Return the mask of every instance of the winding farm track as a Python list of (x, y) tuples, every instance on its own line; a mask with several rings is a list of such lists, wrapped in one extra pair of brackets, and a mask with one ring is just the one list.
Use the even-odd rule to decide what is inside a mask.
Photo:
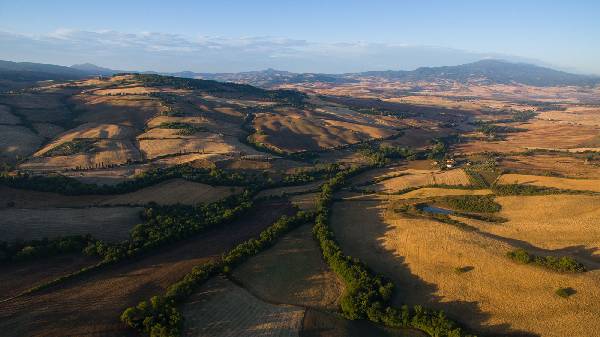
[(130, 336), (131, 332), (119, 321), (120, 314), (126, 307), (137, 304), (141, 300), (163, 292), (167, 286), (181, 278), (195, 266), (219, 258), (221, 254), (241, 242), (256, 236), (283, 214), (292, 215), (293, 209), (288, 202), (270, 201), (259, 204), (247, 215), (227, 226), (209, 231), (183, 242), (174, 244), (162, 250), (135, 260), (131, 260), (89, 275), (83, 278), (66, 282), (53, 288), (37, 293), (13, 299), (0, 305), (0, 329), (3, 337), (18, 337), (41, 336), (45, 337), (120, 336)]

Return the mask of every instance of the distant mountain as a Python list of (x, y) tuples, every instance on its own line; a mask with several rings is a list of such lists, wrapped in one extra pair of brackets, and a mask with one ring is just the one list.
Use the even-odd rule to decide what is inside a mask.
[(369, 76), (378, 77), (402, 81), (428, 81), (445, 80), (466, 83), (503, 84), (518, 83), (535, 86), (587, 85), (595, 85), (600, 84), (600, 77), (574, 74), (525, 63), (512, 63), (501, 60), (482, 60), (477, 62), (455, 66), (433, 67), (422, 67), (412, 71), (372, 71), (354, 74), (359, 77)]
[(124, 72), (173, 76), (179, 77), (241, 83), (266, 88), (286, 84), (317, 83), (340, 84), (356, 82), (365, 77), (376, 77), (399, 81), (410, 82), (425, 81), (429, 82), (438, 81), (448, 81), (464, 83), (499, 84), (505, 84), (518, 83), (536, 86), (551, 86), (572, 85), (583, 86), (600, 84), (600, 77), (574, 74), (525, 63), (513, 63), (501, 60), (494, 60), (490, 59), (456, 66), (430, 67), (423, 67), (410, 71), (371, 71), (359, 73), (340, 74), (296, 73), (272, 69), (234, 73), (203, 73), (188, 71), (170, 73), (149, 71), (144, 72), (115, 70), (98, 66), (88, 63), (74, 65), (70, 67), (26, 62), (20, 62), (0, 61), (0, 79), (8, 79), (14, 81), (69, 80), (78, 79), (91, 76), (108, 76)]
[(85, 63), (81, 64), (76, 64), (69, 67), (86, 73), (92, 75), (110, 76), (123, 71), (115, 70), (107, 68), (97, 66), (93, 64), (89, 63)]
[(323, 74), (315, 73), (296, 73), (272, 69), (267, 69), (260, 71), (254, 71), (234, 73), (196, 73), (188, 71), (177, 73), (171, 73), (167, 75), (175, 76), (215, 80), (225, 82), (235, 82), (249, 84), (262, 87), (270, 87), (283, 84), (294, 84), (312, 82), (317, 82), (337, 84), (353, 82), (357, 80), (340, 75)]
[(4, 79), (19, 82), (23, 82), (49, 80), (67, 80), (80, 79), (90, 75), (80, 70), (68, 67), (48, 64), (25, 62), (18, 62), (4, 61), (0, 60), (0, 79)]

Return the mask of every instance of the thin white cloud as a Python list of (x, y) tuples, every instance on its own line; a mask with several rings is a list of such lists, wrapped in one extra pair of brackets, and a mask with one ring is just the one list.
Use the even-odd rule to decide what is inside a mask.
[(302, 72), (348, 72), (391, 69), (411, 69), (421, 66), (450, 65), (469, 62), (488, 57), (492, 57), (523, 61), (519, 58), (505, 55), (478, 53), (442, 47), (361, 42), (319, 43), (304, 40), (265, 36), (239, 38), (208, 36), (189, 37), (175, 34), (155, 32), (127, 33), (112, 30), (88, 31), (69, 29), (61, 29), (42, 35), (29, 35), (0, 32), (0, 59), (52, 63), (66, 65), (88, 62), (115, 69), (169, 71), (191, 70), (201, 72), (232, 72), (273, 68)]

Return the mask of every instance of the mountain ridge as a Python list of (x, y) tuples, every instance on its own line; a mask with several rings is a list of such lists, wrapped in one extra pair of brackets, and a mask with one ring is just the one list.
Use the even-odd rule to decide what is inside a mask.
[(575, 74), (546, 67), (525, 63), (515, 63), (497, 59), (485, 59), (479, 61), (453, 66), (429, 67), (421, 67), (414, 70), (395, 70), (373, 71), (339, 74), (313, 73), (297, 73), (269, 68), (264, 70), (230, 73), (209, 73), (189, 71), (173, 72), (169, 73), (150, 71), (123, 71), (98, 66), (90, 63), (76, 64), (69, 67), (48, 64), (25, 62), (0, 61), (0, 78), (8, 78), (14, 80), (29, 80), (33, 81), (46, 80), (66, 80), (79, 79), (92, 76), (110, 76), (122, 72), (165, 75), (180, 77), (244, 83), (264, 87), (271, 87), (284, 84), (312, 83), (316, 82), (334, 84), (354, 83), (365, 77), (378, 77), (383, 79), (407, 82), (430, 81), (449, 81), (462, 83), (495, 84), (512, 84), (516, 83), (535, 86), (563, 86), (567, 85), (584, 86), (596, 85), (600, 84), (600, 76)]

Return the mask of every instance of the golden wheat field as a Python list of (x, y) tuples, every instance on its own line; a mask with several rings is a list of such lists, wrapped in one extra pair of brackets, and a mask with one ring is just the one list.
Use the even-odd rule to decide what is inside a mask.
[(446, 171), (432, 170), (420, 170), (409, 169), (397, 172), (388, 175), (387, 177), (399, 175), (385, 180), (386, 176), (381, 177), (378, 179), (384, 179), (369, 187), (371, 189), (377, 192), (393, 193), (407, 188), (439, 184), (440, 185), (470, 185), (470, 180), (466, 173), (461, 169), (455, 169)]
[(389, 195), (390, 200), (403, 199), (415, 199), (436, 197), (449, 196), (472, 195), (488, 195), (494, 193), (488, 189), (480, 189), (476, 190), (470, 189), (458, 189), (436, 188), (429, 188), (421, 188), (403, 194), (397, 195)]
[(507, 218), (509, 221), (499, 226), (489, 226), (488, 231), (501, 236), (525, 241), (535, 246), (546, 249), (562, 251), (569, 254), (577, 255), (581, 253), (583, 258), (596, 259), (599, 263), (600, 251), (600, 215), (600, 196), (576, 195), (546, 195), (544, 196), (510, 196), (494, 198), (503, 207), (498, 215)]
[(517, 174), (503, 174), (497, 181), (498, 184), (524, 184), (570, 190), (575, 190), (600, 192), (600, 179), (574, 179), (558, 177), (540, 176)]
[(502, 157), (499, 162), (501, 167), (518, 172), (522, 171), (528, 174), (539, 175), (546, 175), (550, 173), (558, 174), (566, 177), (577, 178), (600, 179), (600, 166), (595, 165), (584, 158), (577, 157), (564, 154), (537, 154), (528, 156), (518, 155)]
[(204, 284), (183, 306), (182, 313), (184, 317), (183, 336), (198, 337), (262, 336), (267, 337), (287, 337), (298, 336), (305, 310), (299, 307), (288, 305), (275, 305), (260, 300), (244, 289), (221, 277), (215, 277)]
[[(375, 270), (392, 279), (398, 288), (394, 300), (395, 304), (423, 304), (427, 306), (446, 310), (449, 316), (460, 320), (470, 328), (486, 334), (503, 335), (528, 332), (546, 336), (600, 336), (599, 308), (600, 294), (597, 285), (600, 280), (600, 272), (597, 268), (582, 274), (560, 274), (537, 267), (516, 264), (505, 257), (507, 251), (514, 249), (512, 244), (477, 231), (467, 231), (445, 224), (427, 219), (406, 218), (400, 215), (388, 213), (386, 203), (373, 201), (369, 202), (341, 202), (334, 205), (332, 223), (335, 234), (345, 252), (359, 258)], [(577, 292), (566, 300), (553, 293), (559, 287), (571, 287)], [(464, 268), (465, 272), (457, 273), (455, 268)]]

